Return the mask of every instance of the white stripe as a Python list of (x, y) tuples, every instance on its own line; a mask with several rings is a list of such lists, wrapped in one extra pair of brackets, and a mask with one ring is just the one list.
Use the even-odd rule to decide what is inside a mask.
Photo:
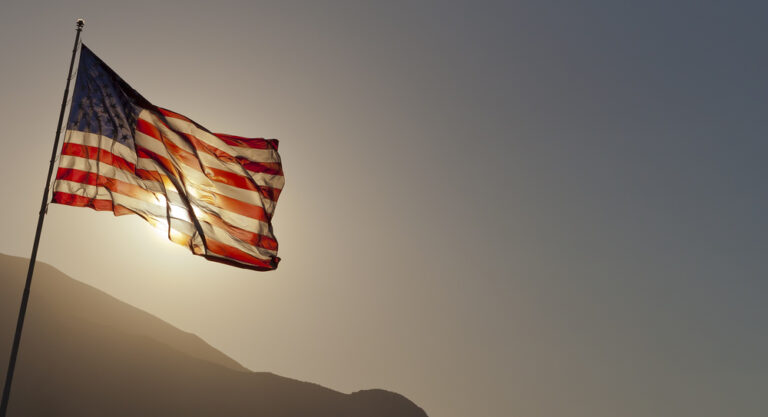
[[(155, 204), (149, 203), (120, 193), (112, 192), (104, 187), (85, 184), (63, 180), (57, 180), (54, 186), (54, 191), (67, 193), (94, 199), (109, 200), (116, 204), (150, 217), (156, 222), (163, 224), (167, 229), (167, 213), (165, 204), (161, 203)], [(171, 205), (171, 223), (174, 229), (182, 233), (192, 236), (195, 232), (194, 226), (190, 221), (185, 209)], [(183, 209), (183, 213), (178, 211)]]
[[(151, 188), (142, 186), (148, 185), (159, 190), (165, 189), (164, 194), (157, 194), (158, 201), (164, 208), (166, 196), (171, 203), (172, 208), (176, 208), (171, 214), (178, 213), (180, 209), (186, 211), (184, 200), (180, 197), (172, 183), (166, 184), (160, 184), (154, 181), (142, 180), (129, 172), (103, 163), (78, 157), (62, 156), (59, 167), (73, 168), (88, 172), (98, 173), (106, 177), (113, 178), (145, 188), (150, 192), (156, 192)], [(271, 237), (267, 223), (226, 210), (216, 204), (216, 197), (205, 191), (199, 191), (194, 188), (188, 187), (187, 197), (193, 205), (198, 206), (198, 210), (201, 210), (216, 214), (223, 220), (229, 224), (247, 231), (265, 235)], [(98, 188), (103, 190), (99, 197), (94, 197), (94, 195), (76, 194), (92, 198), (112, 199), (112, 195), (119, 195), (100, 187), (71, 182), (86, 187), (93, 192)], [(70, 181), (57, 180), (57, 182), (65, 182), (70, 183)], [(237, 190), (241, 189), (227, 186), (232, 189)], [(141, 185), (137, 181), (142, 181)]]
[[(214, 135), (203, 129), (198, 128), (195, 124), (187, 121), (172, 117), (166, 117), (165, 120), (172, 129), (182, 133), (189, 134), (210, 145), (216, 148), (221, 149), (231, 155), (243, 157), (254, 162), (280, 162), (279, 156), (276, 150), (272, 149), (258, 149), (235, 146), (231, 146)], [(158, 117), (145, 110), (139, 114), (139, 117), (151, 123), (156, 124), (152, 119)]]
[(95, 173), (105, 177), (136, 185), (148, 191), (156, 193), (164, 193), (164, 185), (157, 181), (141, 179), (132, 173), (100, 161), (68, 155), (62, 155), (59, 162), (59, 168), (74, 169), (91, 173)]
[[(165, 206), (152, 204), (117, 193), (111, 192), (103, 187), (95, 186), (64, 180), (57, 180), (54, 186), (54, 191), (77, 195), (82, 197), (106, 200), (111, 200), (116, 204), (150, 217), (163, 229), (167, 229), (168, 225)], [(239, 249), (251, 255), (261, 259), (269, 260), (276, 252), (249, 244), (233, 237), (224, 230), (205, 222), (199, 222), (206, 237)], [(172, 229), (191, 237), (196, 231), (192, 223), (172, 216), (171, 221)]]
[(102, 162), (74, 156), (62, 155), (58, 168), (76, 169), (85, 172), (94, 173), (112, 179), (135, 185), (153, 194), (163, 207), (169, 199), (171, 203), (170, 207), (172, 216), (189, 221), (188, 213), (184, 203), (173, 184), (164, 184), (157, 181), (142, 179), (127, 171), (123, 170)]
[[(187, 237), (191, 237), (195, 235), (196, 230), (194, 226), (191, 222), (186, 221), (175, 218), (171, 218), (171, 229), (187, 236)], [(157, 221), (156, 227), (167, 231), (168, 227), (168, 223), (167, 220), (162, 219)]]
[(195, 215), (199, 218), (204, 219), (207, 214), (215, 215), (228, 224), (244, 230), (269, 237), (273, 237), (269, 230), (269, 225), (265, 222), (222, 209), (216, 205), (207, 203), (207, 202), (190, 197), (190, 201)]
[[(237, 248), (251, 255), (261, 259), (269, 260), (273, 255), (276, 256), (277, 252), (267, 249), (255, 246), (231, 236), (228, 232), (209, 223), (201, 220), (199, 223), (207, 239), (211, 239), (230, 246)], [(190, 237), (197, 231), (191, 222), (171, 217), (171, 228)], [(166, 230), (168, 223), (164, 220), (158, 220)]]
[(137, 160), (137, 156), (134, 150), (108, 137), (92, 133), (73, 130), (67, 130), (65, 139), (65, 143), (70, 143), (100, 148), (120, 157), (129, 162), (135, 164)]
[[(258, 192), (233, 186), (209, 179), (207, 176), (197, 169), (190, 167), (181, 161), (174, 158), (168, 154), (164, 146), (157, 140), (140, 132), (136, 132), (137, 144), (156, 153), (165, 152), (165, 157), (169, 159), (185, 178), (184, 182), (188, 194), (196, 195), (199, 198), (205, 198), (215, 202), (215, 197), (209, 193), (215, 192), (236, 199), (245, 203), (257, 206), (264, 208), (267, 213), (274, 212), (275, 202), (266, 198)], [(138, 165), (143, 167), (151, 164), (143, 160), (149, 158), (140, 158)]]
[(247, 243), (233, 237), (224, 230), (214, 226), (206, 222), (201, 221), (200, 224), (206, 237), (236, 248), (258, 258), (269, 260), (273, 255), (277, 256), (276, 252)]
[[(108, 137), (86, 132), (71, 130), (67, 130), (65, 143), (70, 143), (100, 148), (105, 150), (131, 163), (136, 164), (138, 169), (163, 170), (161, 166), (149, 158), (138, 158), (134, 150)], [(256, 184), (278, 189), (283, 189), (285, 178), (281, 175), (274, 175), (250, 171), (238, 164), (221, 160), (205, 152), (200, 152), (198, 155), (203, 165), (225, 170), (238, 175), (250, 177)], [(161, 156), (171, 159), (170, 155), (164, 145), (156, 139), (137, 131), (137, 141), (141, 135), (140, 145), (145, 148)], [(191, 145), (177, 134), (161, 124), (157, 126), (167, 131), (167, 136), (173, 143), (194, 154), (195, 152)], [(221, 141), (213, 135), (207, 134), (217, 140), (225, 147), (233, 149), (245, 149), (238, 147), (232, 147)], [(176, 119), (172, 119), (185, 123), (189, 123)], [(154, 163), (147, 164), (148, 160)], [(270, 162), (279, 162), (279, 160)], [(207, 132), (197, 129), (202, 132)]]
[[(252, 179), (256, 184), (281, 189), (284, 184), (284, 177), (280, 175), (274, 175), (249, 171), (238, 163), (222, 160), (204, 151), (197, 152), (191, 144), (177, 133), (167, 127), (153, 114), (145, 110), (141, 113), (142, 119), (154, 125), (160, 132), (163, 138), (167, 139), (180, 148), (196, 156), (200, 165), (219, 169)], [(160, 140), (136, 130), (136, 137), (137, 145), (145, 148), (157, 154), (170, 159), (175, 163), (182, 163), (171, 156), (167, 149)], [(197, 128), (197, 132), (202, 132), (218, 141), (221, 146), (216, 147), (231, 155), (238, 155), (230, 150), (235, 149), (207, 132)], [(181, 121), (187, 125), (195, 126), (189, 123)], [(191, 167), (200, 170), (200, 166)], [(179, 121), (179, 119), (170, 118), (175, 121)], [(279, 162), (279, 160), (269, 162)]]
[[(255, 206), (262, 207), (268, 215), (274, 212), (276, 202), (263, 197), (260, 193), (213, 181), (198, 171), (179, 163), (179, 169), (186, 178), (185, 184), (193, 183), (185, 188), (189, 199), (196, 209), (216, 214), (228, 224), (250, 232), (272, 237), (267, 223), (223, 209), (215, 204), (216, 200), (210, 193), (215, 192)], [(136, 164), (137, 168), (164, 173), (166, 171), (155, 161), (148, 158), (139, 158), (127, 147), (107, 137), (78, 131), (70, 131), (71, 142), (89, 146), (100, 147)], [(94, 161), (79, 157), (61, 156), (60, 167), (73, 168), (96, 173), (140, 186), (146, 185), (145, 189), (155, 192), (155, 187), (163, 186), (154, 181), (142, 180), (133, 173), (102, 163), (93, 164)], [(172, 160), (161, 142), (137, 131), (137, 142), (142, 136), (141, 145)], [(97, 188), (101, 189), (101, 197), (85, 196), (91, 198), (111, 199), (110, 195), (118, 195), (100, 187), (90, 186), (84, 184), (74, 183), (80, 186)], [(171, 198), (171, 203), (183, 204), (182, 198)], [(122, 204), (115, 199), (115, 203), (131, 208), (130, 205)], [(166, 190), (169, 196), (173, 195)]]
[(144, 148), (158, 155), (166, 158), (171, 159), (171, 155), (162, 142), (150, 136), (140, 132), (136, 130), (135, 135), (136, 144), (137, 148)]
[(257, 185), (266, 186), (273, 188), (281, 189), (283, 188), (285, 179), (282, 175), (274, 175), (251, 171), (239, 164), (219, 159), (205, 152), (199, 152), (197, 155), (203, 165), (227, 171), (242, 176), (250, 177)]
[(54, 191), (62, 192), (76, 195), (92, 199), (112, 200), (114, 204), (120, 205), (137, 212), (158, 219), (166, 219), (166, 209), (165, 205), (155, 204), (141, 200), (118, 193), (112, 192), (103, 187), (90, 185), (71, 181), (61, 180), (57, 180), (54, 184)]
[(129, 172), (115, 167), (105, 163), (89, 159), (66, 155), (62, 155), (59, 165), (60, 168), (75, 169), (86, 172), (98, 174), (107, 178), (114, 179), (135, 185), (149, 192), (153, 193), (160, 205), (164, 206), (169, 199), (170, 205), (171, 216), (177, 218), (189, 221), (188, 211), (185, 207), (185, 203), (179, 195), (172, 183), (164, 184), (157, 181), (140, 179)]
[[(168, 222), (164, 206), (151, 204), (117, 193), (110, 192), (106, 188), (62, 180), (57, 180), (54, 186), (54, 191), (77, 195), (82, 197), (106, 200), (111, 200), (114, 204), (122, 206), (139, 214), (149, 217), (156, 223), (155, 227), (167, 230)], [(249, 254), (261, 259), (269, 260), (276, 252), (248, 244), (232, 237), (225, 231), (204, 222), (200, 223), (206, 237), (239, 249)], [(191, 237), (197, 232), (191, 222), (172, 217), (171, 222), (172, 229)]]

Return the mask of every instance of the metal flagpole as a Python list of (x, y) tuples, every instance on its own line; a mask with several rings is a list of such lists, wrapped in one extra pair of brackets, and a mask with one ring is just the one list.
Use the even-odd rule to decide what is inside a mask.
[(76, 23), (76, 36), (72, 53), (66, 85), (61, 106), (54, 143), (39, 215), (33, 247), (29, 263), (25, 286), (23, 294), (7, 372), (0, 407), (0, 417), (6, 417), (10, 392), (21, 336), (24, 320), (30, 292), (31, 282), (35, 265), (38, 247), (44, 219), (51, 178), (56, 156), (64, 113), (68, 96), (73, 67), (80, 36), (84, 23), (83, 19), (78, 19)]

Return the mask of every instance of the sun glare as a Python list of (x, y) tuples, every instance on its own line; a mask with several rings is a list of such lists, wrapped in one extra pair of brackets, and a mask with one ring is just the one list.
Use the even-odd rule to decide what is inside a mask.
[(168, 225), (166, 221), (156, 221), (154, 222), (150, 222), (150, 223), (153, 227), (153, 229), (157, 236), (161, 237), (164, 241), (168, 239)]
[[(188, 237), (174, 229), (169, 229), (168, 219), (154, 219), (149, 221), (153, 228), (157, 236), (161, 237), (164, 241), (169, 239), (173, 242), (186, 245), (187, 243)], [(172, 204), (170, 204), (165, 196), (161, 194), (155, 194), (156, 199), (155, 204), (158, 206), (169, 210), (170, 219), (176, 219), (188, 222), (191, 222), (189, 214), (185, 208)]]
[(184, 220), (188, 222), (192, 221), (191, 220), (187, 211), (187, 210), (181, 207), (171, 204), (170, 207), (170, 213), (171, 217), (178, 219)]

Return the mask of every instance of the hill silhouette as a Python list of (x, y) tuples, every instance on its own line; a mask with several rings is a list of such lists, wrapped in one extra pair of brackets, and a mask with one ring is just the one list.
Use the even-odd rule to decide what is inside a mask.
[[(311, 383), (291, 379), (265, 372), (252, 372), (192, 334), (184, 332), (149, 314), (69, 277), (49, 265), (37, 262), (9, 408), (9, 416), (112, 416), (208, 416), (319, 417), (426, 417), (423, 410), (401, 395), (383, 390), (368, 390), (345, 394)], [(0, 254), (0, 371), (4, 380), (28, 259)]]

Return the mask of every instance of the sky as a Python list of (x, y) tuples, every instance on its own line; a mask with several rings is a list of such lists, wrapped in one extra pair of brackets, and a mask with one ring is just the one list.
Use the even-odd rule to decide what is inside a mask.
[(149, 101), (190, 117), (211, 130), (243, 136), (278, 138), (287, 182), (273, 219), (282, 261), (276, 272), (254, 272), (209, 262), (165, 240), (139, 218), (50, 204), (37, 259), (200, 337), (249, 368), (313, 382), (345, 392), (378, 387), (402, 393), (434, 417), (762, 416), (768, 404), (768, 274), (767, 165), (768, 58), (765, 2), (637, 1), (375, 2), (345, 1), (4, 1), (0, 18), (0, 116), (4, 130), (0, 167), (2, 253), (29, 256), (74, 36), (74, 20), (85, 18), (84, 42)]

